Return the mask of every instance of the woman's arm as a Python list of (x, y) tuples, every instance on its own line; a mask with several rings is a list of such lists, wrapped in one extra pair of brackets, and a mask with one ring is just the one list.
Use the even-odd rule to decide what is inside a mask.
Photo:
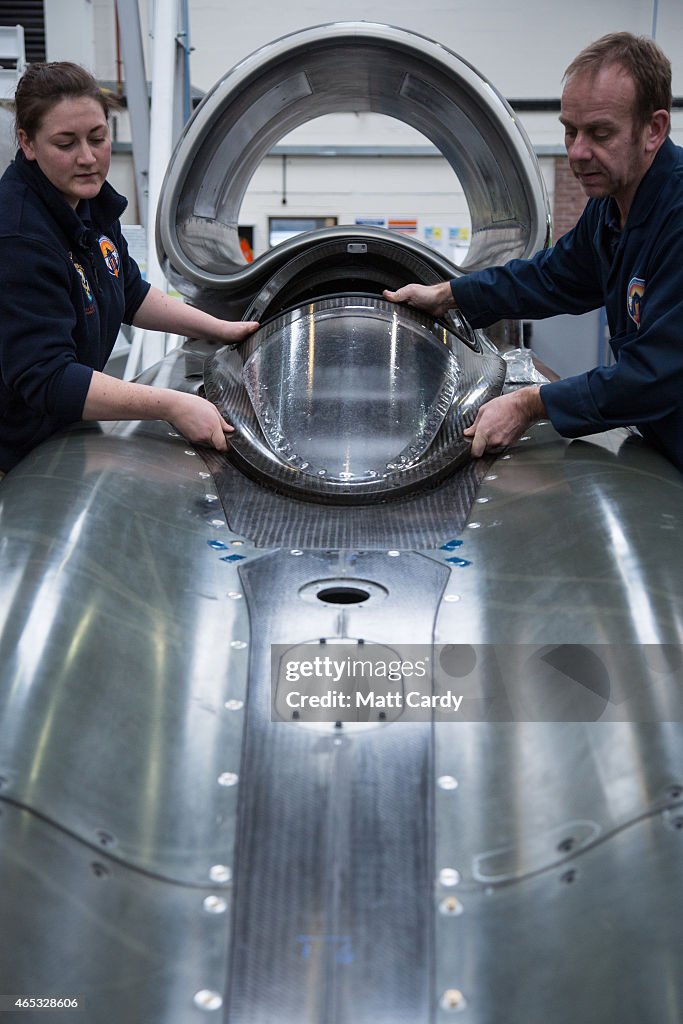
[(123, 381), (94, 370), (83, 409), (82, 420), (165, 420), (172, 424), (190, 441), (209, 445), (221, 451), (227, 450), (226, 435), (234, 430), (210, 402), (198, 396), (173, 390)]
[[(233, 429), (210, 402), (198, 396), (163, 388), (123, 381), (94, 370), (81, 416), (85, 420), (164, 420), (172, 424), (190, 441), (209, 445), (221, 451), (227, 448), (226, 434), (232, 433)], [(133, 317), (133, 324), (140, 328), (187, 336), (197, 336), (226, 344), (240, 342), (258, 329), (258, 322), (235, 322), (220, 319), (165, 294), (152, 286)]]
[(186, 336), (201, 337), (226, 344), (240, 342), (258, 329), (259, 325), (256, 321), (247, 322), (223, 320), (184, 303), (183, 301), (165, 294), (152, 286), (133, 317), (133, 325), (141, 328)]

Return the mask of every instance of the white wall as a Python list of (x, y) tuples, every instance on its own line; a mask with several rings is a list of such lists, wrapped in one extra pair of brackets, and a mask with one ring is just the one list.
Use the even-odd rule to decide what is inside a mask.
[[(421, 5), (407, 0), (283, 0), (253, 0), (249, 5), (228, 0), (189, 0), (192, 83), (205, 91), (229, 69), (259, 47), (280, 36), (317, 24), (343, 20), (364, 20), (394, 24), (436, 39), (468, 60), (509, 99), (540, 99), (560, 97), (562, 72), (579, 49), (603, 33), (623, 29), (646, 34), (652, 32), (654, 0), (453, 0), (429, 0)], [(282, 205), (282, 162), (280, 157), (268, 157), (255, 176), (244, 202), (240, 222), (254, 227), (257, 252), (266, 246), (268, 216), (322, 215), (336, 217), (340, 223), (353, 223), (357, 216), (417, 217), (422, 238), (428, 226), (467, 226), (468, 218), (462, 194), (448, 165), (440, 158), (417, 156), (413, 158), (337, 158), (287, 157), (287, 204)], [(118, 73), (114, 0), (46, 0), (51, 59), (76, 59), (88, 64), (101, 79), (116, 79)], [(367, 115), (335, 115), (303, 126), (282, 142), (306, 145), (369, 146), (425, 145), (428, 141), (394, 120)], [(683, 95), (683, 3), (679, 0), (658, 0), (656, 35), (673, 62), (674, 94)], [(555, 113), (519, 115), (535, 147), (562, 149), (562, 132)], [(120, 157), (112, 168), (112, 183), (132, 198), (133, 178), (126, 158)], [(139, 0), (143, 37), (147, 41), (154, 0)], [(683, 111), (674, 115), (674, 139), (683, 143)], [(548, 190), (552, 194), (552, 160), (541, 161)], [(119, 139), (130, 139), (126, 115), (117, 118)], [(83, 51), (92, 26), (95, 42), (92, 62)], [(136, 220), (136, 203), (132, 200), (126, 219)]]

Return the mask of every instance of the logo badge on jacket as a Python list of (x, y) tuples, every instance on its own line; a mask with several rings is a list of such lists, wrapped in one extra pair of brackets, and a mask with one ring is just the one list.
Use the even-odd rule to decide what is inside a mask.
[(120, 261), (119, 254), (113, 242), (106, 236), (103, 235), (97, 240), (103, 257), (107, 266), (108, 272), (115, 277), (119, 277)]
[(627, 295), (627, 310), (629, 315), (638, 327), (640, 326), (641, 314), (641, 307), (645, 289), (645, 280), (634, 276), (629, 283)]
[(88, 307), (92, 307), (94, 300), (93, 293), (82, 265), (77, 262), (71, 257), (73, 265), (80, 278), (84, 294), (86, 313), (93, 311)]

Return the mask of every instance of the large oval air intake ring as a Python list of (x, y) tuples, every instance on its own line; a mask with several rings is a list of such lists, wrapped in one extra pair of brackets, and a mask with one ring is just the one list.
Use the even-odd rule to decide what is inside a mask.
[[(264, 158), (281, 139), (297, 127), (323, 115), (338, 112), (373, 112), (402, 120), (430, 140), (452, 167), (464, 192), (471, 219), (471, 242), (463, 272), (518, 257), (528, 257), (548, 243), (549, 213), (543, 180), (529, 141), (506, 101), (470, 64), (440, 44), (396, 27), (353, 21), (309, 28), (268, 44), (233, 68), (210, 90), (187, 125), (170, 162), (159, 201), (157, 224), (157, 247), (164, 272), (179, 291), (204, 308), (242, 313), (253, 296), (280, 268), (309, 244), (310, 238), (294, 237), (246, 264), (240, 248), (238, 233), (240, 209), (250, 180)], [(415, 240), (403, 237), (400, 243), (430, 265), (442, 280), (458, 272), (448, 259)], [(367, 237), (392, 236), (381, 229), (367, 229)], [(351, 228), (353, 236), (365, 234), (364, 229)], [(329, 229), (342, 238), (344, 227)]]

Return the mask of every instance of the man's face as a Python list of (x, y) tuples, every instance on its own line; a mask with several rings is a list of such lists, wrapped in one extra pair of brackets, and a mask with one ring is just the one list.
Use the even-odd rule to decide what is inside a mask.
[(647, 148), (649, 126), (635, 127), (633, 117), (635, 86), (631, 76), (616, 64), (601, 68), (597, 73), (577, 73), (568, 80), (562, 96), (560, 120), (565, 129), (565, 143), (571, 169), (589, 198), (612, 195), (617, 202), (624, 222), (638, 186), (651, 163), (654, 154)]

